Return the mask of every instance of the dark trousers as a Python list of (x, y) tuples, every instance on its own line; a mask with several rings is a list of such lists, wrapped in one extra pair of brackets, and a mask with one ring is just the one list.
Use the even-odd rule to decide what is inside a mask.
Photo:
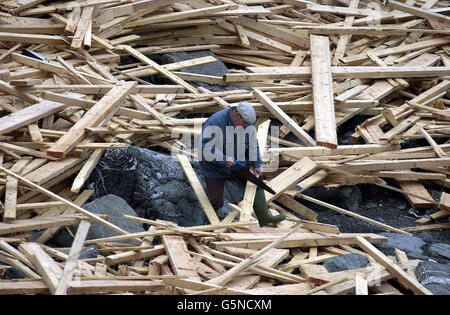
[(221, 179), (205, 178), (206, 186), (206, 193), (209, 200), (213, 207), (216, 212), (224, 206), (224, 202), (223, 198), (225, 181), (228, 179)]

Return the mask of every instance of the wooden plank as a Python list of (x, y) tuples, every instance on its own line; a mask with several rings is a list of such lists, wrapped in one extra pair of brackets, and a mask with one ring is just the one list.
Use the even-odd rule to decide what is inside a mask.
[(62, 273), (62, 271), (59, 265), (42, 249), (38, 243), (26, 242), (28, 243), (23, 243), (19, 246), (22, 251), (33, 264), (44, 281), (51, 293), (55, 294), (58, 284), (58, 280)]
[(194, 280), (201, 281), (200, 277), (195, 269), (195, 265), (192, 260), (191, 256), (188, 253), (187, 246), (182, 236), (170, 235), (162, 235), (162, 241), (167, 254), (174, 272), (176, 275), (181, 276)]
[(440, 223), (436, 224), (432, 224), (415, 227), (408, 227), (401, 229), (408, 232), (415, 232), (430, 231), (441, 230), (450, 229), (450, 223)]
[[(249, 181), (247, 181), (245, 190), (244, 197), (240, 204), (241, 210), (239, 220), (239, 222), (249, 222), (251, 218), (251, 215), (253, 211), (253, 205), (257, 187), (256, 185)], [(267, 141), (267, 137), (268, 129), (270, 125), (270, 120), (268, 119), (263, 123), (258, 126), (257, 136), (257, 140), (259, 144), (260, 154), (262, 160), (265, 150), (265, 145)]]
[(308, 10), (312, 12), (325, 13), (329, 13), (348, 16), (359, 16), (357, 17), (373, 16), (375, 12), (379, 13), (381, 18), (382, 15), (387, 15), (387, 13), (378, 12), (371, 9), (360, 9), (349, 7), (344, 7), (324, 5), (314, 4), (308, 4), (307, 6)]
[(300, 47), (298, 48), (309, 50), (310, 46), (309, 40), (304, 36), (300, 36), (293, 32), (290, 32), (284, 29), (271, 26), (264, 23), (260, 20), (253, 20), (247, 17), (240, 17), (236, 20), (239, 24), (254, 30), (265, 34), (275, 39), (279, 39), (289, 43), (294, 47)]
[[(450, 39), (443, 37), (445, 38), (440, 38), (421, 41), (416, 43), (408, 44), (392, 48), (388, 48), (380, 50), (375, 51), (372, 53), (378, 57), (386, 57), (386, 56), (399, 54), (412, 52), (412, 51), (424, 49), (430, 47), (437, 47), (448, 44), (450, 41)], [(370, 58), (365, 54), (356, 55), (350, 56), (343, 58), (343, 62), (347, 64), (356, 64), (364, 61)]]
[(412, 14), (412, 15), (424, 18), (428, 20), (432, 20), (437, 22), (440, 23), (450, 24), (450, 19), (448, 16), (434, 12), (431, 11), (423, 8), (418, 8), (408, 4), (399, 2), (397, 1), (390, 1), (389, 0), (388, 5), (390, 8), (398, 10)]
[(306, 146), (316, 146), (316, 141), (308, 134), (297, 124), (266, 95), (260, 90), (254, 89), (253, 93), (256, 98), (277, 118), (286, 126), (290, 129), (292, 133), (298, 137)]
[(32, 43), (58, 46), (59, 45), (65, 45), (68, 43), (61, 37), (52, 35), (30, 34), (17, 33), (7, 32), (0, 32), (0, 41), (10, 41), (18, 43), (32, 44)]
[[(13, 60), (28, 66), (39, 69), (67, 77), (72, 78), (72, 73), (62, 66), (53, 62), (46, 62), (16, 53), (12, 53), (10, 57)], [(83, 72), (83, 76), (87, 78), (91, 83), (98, 84), (114, 84), (114, 82), (95, 75), (91, 75)], [(40, 91), (39, 85), (33, 87)], [(17, 79), (13, 74), (10, 79)], [(38, 75), (39, 73), (35, 74)]]
[[(18, 180), (11, 176), (7, 176), (6, 179), (5, 203), (4, 205), (3, 222), (10, 222), (16, 219), (18, 186)], [(16, 173), (20, 173), (23, 169), (30, 161), (30, 159), (22, 158), (13, 165), (11, 171)]]
[[(197, 281), (189, 279), (181, 279), (165, 278), (163, 280), (165, 284), (183, 288), (197, 291), (213, 289), (216, 290), (215, 292), (222, 294), (241, 295), (254, 295), (246, 291), (242, 290), (231, 289), (227, 287), (221, 286), (216, 285), (205, 282)], [(1, 293), (1, 287), (0, 290)]]
[(182, 86), (188, 91), (192, 93), (199, 93), (197, 89), (178, 77), (155, 62), (130, 46), (124, 45), (118, 45), (117, 48), (125, 51), (141, 61), (149, 65), (161, 74), (177, 84)]
[(337, 148), (337, 135), (334, 104), (333, 93), (333, 82), (331, 72), (331, 64), (330, 43), (328, 37), (314, 35), (310, 35), (311, 44), (311, 66), (313, 85), (314, 117), (315, 123), (315, 136), (317, 145), (333, 148)]
[(111, 223), (88, 211), (59, 196), (56, 194), (38, 185), (37, 185), (23, 177), (12, 172), (0, 166), (0, 170), (11, 176), (15, 177), (20, 181), (28, 186), (38, 190), (40, 192), (52, 198), (57, 200), (62, 201), (71, 207), (76, 209), (78, 211), (97, 222), (101, 223), (112, 229), (120, 234), (127, 234), (127, 232)]
[[(450, 67), (405, 67), (391, 66), (387, 67), (373, 66), (343, 66), (335, 67), (331, 66), (331, 72), (334, 79), (375, 79), (398, 78), (409, 78), (442, 77), (450, 75)], [(312, 72), (311, 67), (248, 67), (247, 70), (253, 73), (235, 73), (225, 74), (223, 78), (228, 83), (260, 81), (282, 80), (293, 79), (310, 79)]]
[(178, 160), (180, 163), (186, 176), (190, 183), (208, 219), (211, 224), (219, 224), (220, 221), (205, 192), (187, 157), (183, 155), (177, 155)]
[(26, 91), (22, 91), (21, 89), (14, 86), (12, 86), (8, 83), (1, 80), (0, 81), (0, 91), (10, 95), (13, 95), (31, 104), (40, 103), (41, 99)]
[(411, 290), (416, 294), (423, 295), (433, 295), (430, 291), (423, 286), (415, 279), (410, 276), (397, 265), (395, 264), (387, 257), (380, 251), (364, 238), (359, 235), (356, 239), (358, 245), (366, 252), (372, 256), (375, 260), (386, 268), (390, 272), (396, 276), (400, 283), (401, 283)]
[(373, 225), (376, 226), (380, 227), (388, 231), (394, 232), (397, 233), (405, 234), (405, 232), (401, 230), (368, 218), (349, 211), (321, 201), (311, 197), (301, 194), (297, 197), (299, 197), (303, 199), (317, 204), (338, 212), (356, 218)]
[(125, 82), (127, 83), (118, 84), (105, 95), (91, 108), (86, 112), (84, 116), (61, 137), (53, 146), (48, 149), (47, 154), (54, 157), (61, 158), (66, 156), (74, 147), (78, 143), (85, 137), (86, 133), (85, 128), (89, 127), (96, 126), (106, 119), (110, 119), (118, 109), (118, 108), (130, 92), (137, 84), (137, 82)]
[[(345, 54), (346, 46), (350, 41), (352, 35), (346, 34), (342, 35), (340, 35), (339, 38), (334, 55), (332, 62), (332, 65), (336, 66), (340, 64), (340, 59), (343, 58)], [(347, 16), (345, 19), (344, 23), (344, 27), (346, 27), (351, 28), (354, 20), (356, 18), (353, 16)], [(349, 4), (349, 8), (358, 8), (359, 2), (359, 0), (351, 0)]]
[(399, 149), (399, 147), (391, 144), (366, 144), (362, 145), (339, 145), (336, 149), (332, 149), (318, 146), (314, 147), (271, 148), (268, 150), (269, 154), (274, 153), (295, 157), (295, 158), (299, 159), (306, 156), (311, 158), (312, 157), (328, 156), (339, 155), (349, 155), (374, 154), (383, 152), (388, 151), (393, 151)]
[(172, 123), (169, 122), (164, 115), (159, 112), (154, 108), (148, 104), (145, 98), (140, 95), (131, 95), (131, 99), (141, 106), (142, 107), (164, 126), (169, 127), (173, 127)]
[(404, 160), (390, 161), (390, 163), (386, 163), (386, 161), (360, 162), (357, 161), (348, 163), (338, 168), (347, 171), (355, 172), (360, 171), (367, 171), (408, 170), (414, 168), (421, 168), (445, 166), (450, 166), (450, 158), (426, 158), (424, 159), (414, 159)]
[(442, 192), (440, 200), (440, 207), (438, 208), (446, 210), (450, 212), (450, 194), (445, 192)]
[(104, 9), (111, 13), (114, 17), (118, 17), (132, 14), (139, 11), (144, 10), (155, 10), (159, 8), (171, 5), (177, 2), (179, 2), (175, 0), (144, 0), (130, 3), (126, 3), (122, 5), (116, 5), (112, 7)]
[(244, 28), (242, 25), (235, 23), (233, 23), (233, 24), (240, 39), (242, 46), (249, 48), (251, 47), (248, 37)]
[(317, 169), (318, 165), (307, 157), (305, 157), (290, 167), (285, 171), (267, 183), (276, 192), (275, 196), (269, 192), (265, 191), (267, 202), (270, 202), (276, 199), (285, 191), (293, 187), (297, 184), (303, 179)]
[[(15, 267), (26, 275), (32, 279), (39, 279), (42, 277), (34, 271), (34, 267), (31, 263), (27, 264), (23, 263), (22, 260), (16, 259), (17, 255), (9, 255), (3, 252), (0, 252), (0, 261), (5, 264)], [(25, 257), (25, 258), (28, 262), (28, 258)], [(21, 252), (19, 253), (23, 256)]]
[(74, 34), (77, 28), (81, 14), (81, 7), (79, 6), (75, 6), (72, 11), (68, 14), (67, 22), (64, 30), (65, 32), (70, 34)]
[(65, 263), (61, 278), (60, 278), (54, 294), (57, 295), (66, 295), (67, 289), (70, 281), (77, 266), (78, 260), (85, 240), (91, 224), (87, 221), (81, 221), (76, 234), (74, 240), (70, 249), (69, 256)]
[[(291, 46), (285, 44), (260, 34), (260, 33), (247, 29), (246, 32), (248, 38), (252, 40), (250, 43), (253, 41), (257, 43), (265, 46), (269, 46), (270, 48), (285, 52), (289, 54), (295, 54)], [(235, 29), (233, 24), (222, 21), (216, 21), (216, 25), (230, 32), (235, 33)]]
[[(274, 267), (280, 263), (284, 259), (289, 255), (289, 251), (284, 249), (279, 249), (273, 248), (260, 258), (257, 266), (268, 267)], [(252, 288), (256, 284), (261, 280), (261, 275), (245, 275), (239, 276), (238, 274), (235, 279), (229, 282), (227, 286), (235, 289), (239, 289), (243, 290)]]
[[(397, 79), (387, 79), (388, 82), (395, 87), (401, 86), (404, 88), (406, 88), (410, 85), (405, 80), (400, 78), (395, 78)], [(386, 67), (388, 66), (385, 62), (378, 57), (373, 54), (374, 53), (368, 52), (367, 54), (371, 60), (379, 66)]]
[[(23, 253), (12, 246), (7, 242), (5, 240), (1, 239), (0, 242), (0, 249), (12, 255), (25, 264), (29, 267), (33, 268), (33, 266), (31, 262), (29, 260)], [(35, 275), (36, 275), (34, 272), (32, 273)]]
[[(355, 244), (355, 234), (348, 234), (342, 233), (338, 235), (333, 234), (333, 235), (321, 233), (297, 233), (297, 234), (284, 241), (279, 244), (278, 248), (290, 248), (303, 247), (322, 246), (345, 245)], [(249, 236), (245, 236), (243, 233), (239, 233), (241, 237), (247, 237), (247, 240), (225, 241), (215, 241), (211, 243), (212, 247), (220, 250), (227, 246), (252, 249), (260, 249), (272, 242), (275, 237), (273, 236), (261, 238), (261, 233), (257, 233), (254, 239), (249, 239)], [(370, 239), (371, 242), (385, 242), (386, 238), (371, 234)], [(370, 237), (366, 235), (363, 237)]]
[(5, 235), (36, 230), (50, 227), (63, 226), (75, 225), (80, 223), (80, 221), (85, 219), (88, 217), (81, 215), (69, 215), (46, 217), (37, 218), (22, 220), (16, 220), (10, 223), (0, 223), (0, 235)]
[[(167, 64), (160, 66), (169, 71), (175, 71), (199, 65), (217, 62), (217, 59), (212, 56), (205, 56), (207, 57), (202, 57), (174, 63)], [(127, 79), (126, 75), (130, 75), (138, 77), (157, 74), (159, 72), (150, 66), (143, 66), (136, 69), (135, 68), (122, 71), (123, 75), (119, 75), (115, 77), (118, 79)]]
[(422, 126), (419, 126), (419, 128), (421, 132), (425, 137), (425, 138), (428, 142), (433, 148), (433, 149), (439, 157), (444, 158), (442, 157), (447, 157), (447, 155), (443, 149), (441, 148), (440, 147), (429, 134)]
[(227, 4), (222, 5), (204, 8), (172, 13), (157, 15), (159, 16), (153, 16), (135, 21), (124, 25), (128, 28), (133, 28), (133, 27), (166, 22), (181, 20), (191, 18), (196, 18), (210, 15), (213, 13), (224, 11), (237, 8), (238, 6), (234, 4), (233, 5)]
[(87, 160), (83, 167), (78, 174), (74, 180), (71, 189), (72, 192), (78, 193), (81, 189), (85, 182), (87, 180), (99, 161), (105, 151), (105, 149), (95, 149), (94, 151)]
[(367, 280), (364, 275), (360, 274), (357, 273), (355, 276), (355, 294), (358, 295), (368, 295), (368, 285)]
[(311, 221), (317, 221), (318, 215), (319, 214), (310, 209), (297, 201), (292, 197), (286, 194), (282, 194), (282, 195), (278, 197), (277, 202), (279, 202), (290, 210)]
[(273, 242), (272, 242), (257, 252), (241, 262), (230, 269), (225, 273), (220, 276), (206, 282), (206, 283), (218, 285), (225, 285), (229, 282), (239, 273), (246, 269), (258, 259), (260, 258), (270, 250), (275, 247), (281, 243), (292, 234), (296, 232), (302, 225), (298, 224), (292, 230), (285, 234), (281, 237)]
[[(44, 244), (49, 240), (55, 236), (60, 230), (61, 229), (60, 225), (55, 227), (50, 227), (46, 229), (46, 231), (41, 234), (37, 240), (37, 241), (42, 243)], [(87, 202), (92, 195), (93, 194), (93, 190), (84, 190), (80, 195), (76, 197), (73, 203), (81, 207)], [(70, 215), (75, 213), (75, 209), (66, 206), (66, 207), (61, 210), (57, 209), (61, 215)], [(65, 205), (64, 202), (63, 205)]]
[(123, 252), (116, 254), (110, 255), (105, 257), (105, 264), (109, 266), (116, 265), (123, 263), (126, 263), (137, 260), (142, 260), (162, 255), (166, 253), (163, 245), (157, 245), (152, 248), (148, 249), (136, 250)]

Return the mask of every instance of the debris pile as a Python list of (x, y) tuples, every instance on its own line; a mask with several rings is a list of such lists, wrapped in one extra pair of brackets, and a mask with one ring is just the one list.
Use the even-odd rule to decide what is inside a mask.
[[(296, 0), (145, 0), (141, 1), (115, 0), (56, 2), (29, 0), (8, 0), (0, 2), (0, 187), (2, 191), (0, 241), (0, 275), (15, 267), (31, 280), (0, 280), (0, 294), (95, 294), (110, 293), (183, 294), (369, 294), (402, 294), (386, 280), (393, 279), (415, 294), (431, 294), (414, 277), (415, 262), (398, 250), (395, 257), (387, 257), (371, 244), (387, 240), (376, 234), (339, 233), (338, 227), (317, 222), (317, 214), (301, 202), (306, 200), (396, 233), (449, 228), (449, 222), (407, 228), (390, 226), (302, 194), (309, 187), (372, 184), (402, 193), (414, 208), (439, 208), (431, 217), (418, 220), (419, 225), (447, 217), (450, 210), (449, 184), (450, 148), (449, 138), (450, 36), (449, 1), (425, 0), (392, 1), (338, 0), (328, 2)], [(106, 150), (129, 145), (158, 148), (175, 153), (211, 225), (183, 227), (167, 222), (127, 216), (123, 218), (151, 225), (147, 233), (132, 234), (108, 222), (108, 217), (93, 214), (82, 208), (93, 192), (82, 187)], [(277, 163), (277, 169), (265, 172), (267, 183), (277, 194), (265, 193), (272, 211), (284, 213), (288, 219), (273, 228), (259, 228), (251, 213), (256, 186), (247, 182), (245, 197), (223, 221), (218, 219), (189, 160), (198, 155), (179, 139), (182, 135), (199, 136), (201, 126), (208, 115), (243, 101), (251, 102), (257, 113), (258, 140), (266, 168)], [(330, 273), (320, 263), (337, 256), (357, 253), (367, 258), (368, 267)], [(79, 225), (71, 248), (59, 249), (44, 245), (60, 228)], [(156, 63), (156, 54), (210, 50), (214, 55), (166, 64)], [(85, 240), (91, 222), (98, 222), (119, 233), (115, 238)], [(198, 74), (184, 70), (221, 61), (231, 70), (223, 76)], [(350, 136), (352, 144), (341, 144), (339, 127), (357, 118), (362, 119)], [(80, 250), (87, 244), (96, 244), (99, 254), (96, 259), (79, 259)], [(439, 200), (433, 199), (422, 180), (430, 181), (443, 189)], [(268, 133), (272, 122), (281, 123), (279, 136)], [(37, 242), (32, 240), (29, 232), (46, 229)], [(164, 84), (148, 83), (149, 76), (163, 80)], [(225, 88), (213, 92), (200, 83)], [(120, 240), (136, 241), (134, 247)]]

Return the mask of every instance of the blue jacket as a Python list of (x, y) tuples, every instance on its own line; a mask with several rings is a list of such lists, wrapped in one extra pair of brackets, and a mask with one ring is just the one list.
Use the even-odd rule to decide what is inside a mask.
[[(233, 176), (230, 169), (225, 166), (227, 157), (232, 157), (239, 161), (247, 167), (253, 166), (255, 168), (261, 167), (262, 163), (256, 135), (256, 129), (253, 124), (244, 130), (244, 128), (235, 128), (231, 116), (231, 112), (233, 108), (228, 108), (213, 114), (203, 125), (200, 139), (198, 156), (200, 164), (200, 174), (207, 178), (228, 178)], [(227, 143), (227, 130), (228, 132), (228, 146)]]

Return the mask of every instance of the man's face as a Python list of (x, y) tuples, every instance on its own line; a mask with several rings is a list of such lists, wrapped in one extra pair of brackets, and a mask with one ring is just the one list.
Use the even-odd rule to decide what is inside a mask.
[(238, 111), (234, 110), (233, 112), (232, 110), (232, 120), (235, 128), (241, 126), (244, 128), (247, 128), (249, 125), (242, 117)]

